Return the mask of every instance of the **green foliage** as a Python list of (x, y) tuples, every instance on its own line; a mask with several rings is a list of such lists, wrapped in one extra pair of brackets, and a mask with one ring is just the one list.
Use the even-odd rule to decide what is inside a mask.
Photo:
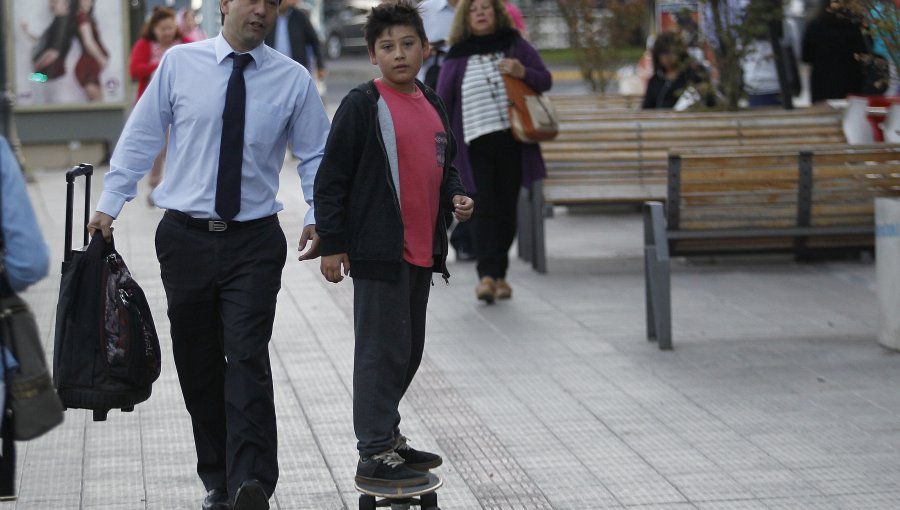
[(751, 44), (756, 41), (769, 39), (770, 29), (781, 25), (783, 18), (783, 7), (780, 0), (751, 0), (744, 9), (737, 8), (736, 2), (729, 0), (703, 0), (702, 6), (708, 7), (711, 13), (714, 27), (715, 38), (719, 43), (714, 47), (719, 75), (719, 88), (725, 99), (724, 107), (729, 110), (737, 110), (739, 101), (744, 95), (741, 62), (751, 49)]
[(604, 18), (604, 27), (608, 35), (608, 47), (617, 48), (643, 44), (642, 29), (648, 10), (646, 3), (632, 0), (607, 0), (606, 5), (611, 16)]
[(900, 8), (893, 0), (835, 0), (832, 4), (832, 10), (841, 13), (862, 24), (873, 38), (880, 38), (884, 43), (887, 54), (882, 56), (892, 61), (900, 69)]
[(572, 52), (583, 78), (595, 92), (602, 93), (606, 90), (612, 75), (609, 71), (613, 55), (610, 48), (628, 47), (633, 40), (633, 34), (639, 30), (647, 9), (645, 1), (639, 0), (607, 0), (607, 11), (602, 12), (595, 10), (596, 0), (557, 0), (557, 5), (563, 18), (566, 22), (571, 41)]

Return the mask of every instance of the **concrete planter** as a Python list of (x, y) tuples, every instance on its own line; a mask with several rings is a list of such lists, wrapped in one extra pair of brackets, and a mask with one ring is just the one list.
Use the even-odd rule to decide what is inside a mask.
[(879, 306), (879, 343), (888, 348), (900, 351), (900, 198), (879, 197), (875, 199), (876, 243), (876, 271), (877, 291)]

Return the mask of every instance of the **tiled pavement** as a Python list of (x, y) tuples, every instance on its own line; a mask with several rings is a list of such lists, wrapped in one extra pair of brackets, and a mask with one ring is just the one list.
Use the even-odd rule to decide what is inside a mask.
[[(453, 263), (450, 287), (438, 279), (432, 289), (425, 360), (402, 409), (404, 430), (415, 446), (439, 451), (445, 459), (440, 499), (442, 509), (577, 509), (581, 508), (698, 509), (890, 509), (900, 507), (900, 356), (878, 347), (874, 265), (868, 261), (798, 265), (785, 258), (679, 261), (673, 268), (675, 351), (661, 352), (645, 341), (640, 219), (636, 213), (559, 214), (547, 222), (550, 273), (541, 276), (515, 260), (509, 277), (515, 288), (513, 300), (488, 307), (474, 300), (474, 269), (470, 264)], [(94, 423), (86, 411), (68, 410), (64, 424), (43, 438), (19, 445), (19, 501), (0, 504), (0, 509), (198, 509), (204, 492), (196, 476), (189, 422), (180, 397), (168, 339), (165, 301), (151, 240), (161, 212), (147, 207), (142, 197), (127, 206), (116, 225), (116, 244), (150, 298), (164, 349), (164, 368), (151, 399), (129, 414), (113, 412), (106, 423)], [(352, 478), (356, 459), (351, 421), (352, 283), (327, 284), (318, 272), (318, 262), (301, 263), (291, 256), (286, 267), (271, 349), (279, 424), (281, 478), (272, 504), (277, 509), (336, 509), (357, 507)], [(61, 172), (41, 171), (29, 189), (54, 258), (51, 276), (26, 293), (44, 331), (50, 357), (63, 234), (64, 180)], [(303, 210), (295, 174), (286, 167), (281, 195), (287, 206), (281, 216), (291, 247), (297, 242)]]

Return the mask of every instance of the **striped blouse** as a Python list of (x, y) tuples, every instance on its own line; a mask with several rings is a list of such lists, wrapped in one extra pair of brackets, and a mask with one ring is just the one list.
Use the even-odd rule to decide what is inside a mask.
[(498, 68), (499, 61), (504, 57), (502, 52), (491, 54), (478, 54), (469, 56), (462, 82), (461, 97), (464, 141), (467, 144), (481, 136), (510, 128), (507, 110), (508, 99), (504, 83)]

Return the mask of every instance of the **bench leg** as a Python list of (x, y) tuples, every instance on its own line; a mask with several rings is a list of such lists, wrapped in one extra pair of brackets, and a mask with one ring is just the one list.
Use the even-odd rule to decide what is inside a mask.
[(533, 219), (531, 216), (531, 201), (528, 188), (522, 187), (520, 193), (517, 208), (518, 235), (517, 236), (518, 256), (521, 260), (531, 263), (533, 259), (534, 242), (533, 237)]
[(547, 267), (544, 222), (544, 209), (545, 205), (543, 195), (543, 183), (540, 179), (532, 183), (531, 192), (531, 212), (530, 216), (533, 221), (532, 229), (533, 255), (532, 265), (535, 270), (540, 273), (547, 273)]
[(671, 323), (670, 272), (668, 260), (664, 261), (658, 260), (655, 248), (648, 248), (645, 252), (645, 272), (648, 340), (657, 342), (660, 350), (672, 350)]
[(657, 202), (647, 202), (644, 207), (644, 226), (645, 248), (644, 252), (646, 321), (648, 341), (657, 341), (660, 350), (672, 350), (671, 319), (670, 275), (670, 262), (668, 254), (668, 246), (665, 234), (665, 223), (661, 204)]
[(655, 312), (653, 294), (654, 289), (651, 283), (654, 277), (650, 273), (654, 270), (651, 267), (651, 260), (656, 258), (656, 251), (654, 247), (645, 246), (644, 255), (645, 297), (645, 316), (646, 322), (647, 340), (653, 342), (657, 341), (656, 315)]

